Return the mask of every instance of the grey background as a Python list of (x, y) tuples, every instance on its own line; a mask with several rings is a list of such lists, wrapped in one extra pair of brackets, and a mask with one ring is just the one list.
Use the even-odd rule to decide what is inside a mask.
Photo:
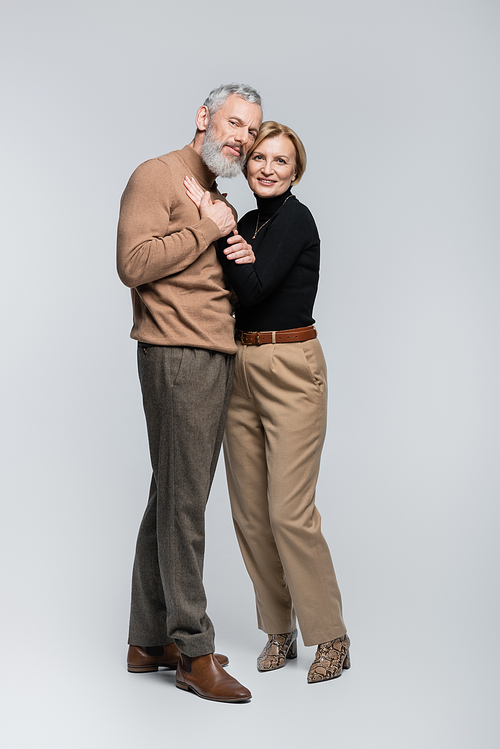
[[(3, 1), (1, 6), (2, 110), (2, 467), (2, 738), (6, 747), (129, 747), (157, 742), (225, 747), (331, 745), (357, 748), (388, 747), (498, 747), (499, 302), (498, 297), (499, 37), (500, 5), (492, 0), (375, 0), (175, 4), (152, 0)], [(115, 274), (114, 249), (119, 198), (130, 174), (141, 161), (187, 144), (193, 135), (195, 111), (212, 87), (232, 80), (248, 82), (262, 92), (266, 117), (290, 124), (305, 141), (310, 165), (296, 194), (315, 214), (323, 244), (322, 277), (315, 315), (329, 365), (330, 415), (318, 499), (343, 594), (354, 667), (338, 681), (307, 687), (305, 677), (315, 649), (300, 647), (298, 660), (275, 674), (258, 675), (254, 664), (264, 638), (256, 629), (252, 592), (233, 537), (223, 471), (220, 466), (207, 514), (206, 584), (220, 649), (231, 656), (231, 672), (254, 691), (253, 702), (240, 706), (213, 704), (176, 690), (172, 673), (132, 676), (125, 669), (130, 574), (136, 533), (146, 500), (150, 469), (130, 325), (130, 296)], [(253, 205), (243, 178), (222, 183), (241, 214)]]

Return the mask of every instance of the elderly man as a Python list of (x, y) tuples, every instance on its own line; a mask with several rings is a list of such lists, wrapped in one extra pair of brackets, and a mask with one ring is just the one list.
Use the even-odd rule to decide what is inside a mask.
[[(158, 667), (177, 668), (176, 685), (207, 699), (225, 702), (246, 702), (252, 697), (249, 691), (221, 668), (229, 659), (214, 652), (214, 628), (206, 612), (206, 598), (203, 585), (204, 513), (220, 449), (232, 381), (235, 347), (230, 293), (216, 256), (215, 242), (235, 229), (235, 214), (216, 187), (215, 176), (233, 177), (240, 173), (248, 149), (255, 139), (262, 119), (260, 94), (246, 85), (228, 84), (212, 91), (196, 115), (196, 133), (190, 145), (140, 165), (130, 179), (121, 200), (117, 255), (119, 277), (132, 290), (133, 322), (131, 337), (138, 341), (138, 363), (153, 472), (148, 504), (139, 530), (133, 571), (128, 663), (129, 672), (158, 671)], [(185, 194), (183, 179), (194, 176), (206, 191), (199, 211)], [(235, 253), (241, 262), (251, 262), (254, 257), (242, 249)]]

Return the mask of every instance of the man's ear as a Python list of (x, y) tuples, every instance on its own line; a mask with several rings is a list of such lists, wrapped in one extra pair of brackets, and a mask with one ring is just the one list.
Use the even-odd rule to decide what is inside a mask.
[(203, 132), (207, 130), (210, 120), (210, 116), (208, 108), (204, 104), (198, 109), (195, 120), (197, 130)]

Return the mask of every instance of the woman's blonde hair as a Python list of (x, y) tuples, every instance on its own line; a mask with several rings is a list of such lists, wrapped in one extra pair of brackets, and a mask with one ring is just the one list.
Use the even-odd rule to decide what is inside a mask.
[(290, 184), (295, 185), (299, 183), (305, 171), (307, 160), (305, 148), (302, 142), (296, 133), (289, 127), (273, 121), (266, 121), (262, 123), (255, 141), (247, 153), (247, 161), (264, 139), (282, 136), (288, 137), (294, 146), (296, 155), (295, 162), (296, 177)]

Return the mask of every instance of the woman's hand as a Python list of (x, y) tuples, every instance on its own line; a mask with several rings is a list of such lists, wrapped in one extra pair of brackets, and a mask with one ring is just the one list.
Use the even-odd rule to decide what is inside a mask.
[[(233, 260), (238, 264), (253, 264), (256, 260), (251, 246), (238, 234), (237, 229), (233, 229), (233, 236), (228, 238), (227, 243), (231, 246), (223, 250), (229, 260)], [(212, 215), (207, 210), (208, 205), (215, 206), (223, 201), (211, 202), (210, 195), (207, 191), (207, 198), (204, 198), (205, 192), (199, 184), (196, 179), (186, 176), (184, 180), (184, 184), (187, 195), (200, 211), (202, 216), (209, 215), (221, 228), (221, 223)], [(227, 209), (226, 204), (221, 204)], [(222, 194), (225, 198), (227, 193)]]
[(204, 193), (204, 191), (197, 181), (197, 180), (191, 177), (186, 176), (184, 180), (184, 185), (188, 196), (196, 206), (198, 208), (200, 208), (200, 204)]
[(252, 246), (247, 243), (245, 239), (238, 234), (237, 229), (234, 228), (233, 235), (227, 239), (228, 246), (224, 251), (224, 253), (229, 260), (233, 260), (237, 264), (253, 264), (255, 261), (255, 256), (252, 249)]

